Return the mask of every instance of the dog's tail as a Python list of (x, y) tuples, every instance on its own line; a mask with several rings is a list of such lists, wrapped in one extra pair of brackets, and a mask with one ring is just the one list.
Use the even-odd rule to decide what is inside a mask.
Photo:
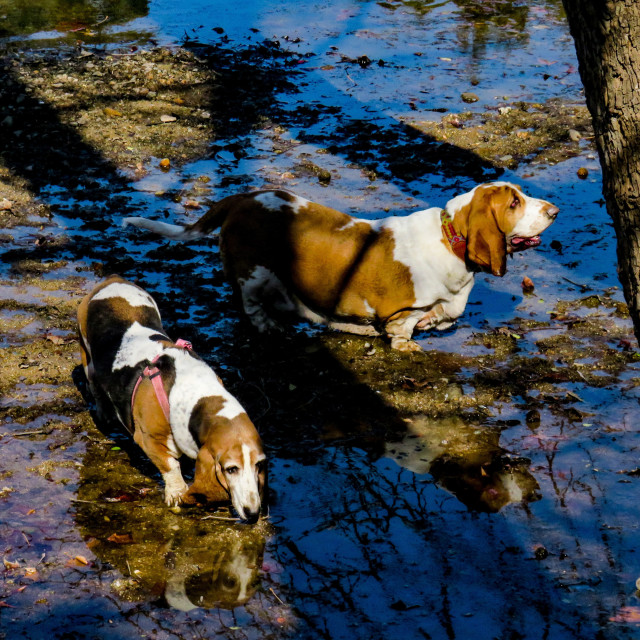
[(242, 194), (227, 197), (211, 205), (207, 213), (194, 223), (190, 225), (178, 225), (136, 217), (128, 217), (123, 219), (122, 224), (123, 228), (130, 225), (149, 230), (160, 235), (179, 241), (188, 241), (203, 238), (222, 225), (235, 200), (242, 196)]

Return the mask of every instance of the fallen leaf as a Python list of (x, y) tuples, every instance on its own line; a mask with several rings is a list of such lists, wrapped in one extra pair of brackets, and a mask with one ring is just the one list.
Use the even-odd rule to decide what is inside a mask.
[(76, 557), (75, 555), (75, 560), (79, 562), (84, 565), (88, 565), (89, 563), (87, 559), (83, 556), (81, 555), (77, 555)]
[(528, 276), (524, 276), (524, 277), (521, 284), (523, 292), (528, 293), (534, 292), (535, 286), (533, 282)]
[(45, 339), (46, 339), (57, 345), (61, 345), (65, 343), (65, 338), (52, 334), (47, 333), (46, 335), (45, 333)]
[(201, 206), (200, 203), (194, 200), (186, 200), (183, 204), (184, 207), (189, 208), (198, 208)]
[(115, 533), (107, 538), (108, 541), (118, 544), (128, 544), (133, 543), (133, 539), (130, 533), (121, 534)]
[(13, 203), (4, 197), (0, 202), (0, 211), (8, 210), (12, 209), (13, 205)]
[(31, 509), (25, 514), (27, 515), (31, 515), (37, 512), (36, 511), (35, 509)]
[(620, 609), (615, 615), (609, 618), (609, 621), (613, 622), (628, 623), (640, 623), (640, 607), (634, 606), (625, 606)]
[(107, 107), (103, 108), (103, 112), (106, 116), (111, 117), (121, 117), (122, 113), (114, 109)]
[(30, 579), (35, 580), (39, 579), (39, 575), (37, 569), (34, 567), (28, 567), (25, 569), (25, 573), (24, 577)]
[(5, 558), (3, 558), (4, 565), (7, 570), (17, 569), (21, 566), (20, 565), (19, 563), (10, 561)]
[(13, 605), (11, 605), (7, 603), (4, 601), (0, 601), (0, 607), (15, 608), (17, 608)]

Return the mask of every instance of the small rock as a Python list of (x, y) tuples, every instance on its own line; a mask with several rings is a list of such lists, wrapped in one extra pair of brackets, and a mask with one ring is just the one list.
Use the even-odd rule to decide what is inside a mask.
[(544, 546), (537, 546), (535, 550), (535, 558), (538, 560), (542, 560), (548, 557), (549, 553), (548, 552)]
[(161, 122), (165, 123), (169, 123), (174, 122), (178, 119), (174, 116), (163, 114), (160, 118)]
[(169, 159), (167, 158), (165, 158), (160, 161), (159, 166), (163, 169), (167, 169), (169, 168), (171, 164)]
[(186, 208), (198, 208), (201, 206), (200, 203), (194, 200), (188, 199), (182, 205)]
[(479, 101), (479, 97), (475, 94), (470, 92), (466, 92), (461, 94), (461, 99), (466, 103), (474, 103), (478, 101)]
[(107, 107), (103, 108), (103, 113), (108, 117), (121, 117), (123, 114), (117, 110)]
[(581, 134), (577, 131), (573, 129), (570, 129), (568, 133), (570, 139), (575, 142), (579, 142), (582, 138)]
[(584, 167), (580, 167), (577, 172), (578, 177), (581, 179), (586, 179), (588, 176), (588, 170)]
[(13, 205), (13, 203), (9, 200), (5, 198), (3, 198), (0, 202), (0, 211), (4, 211), (12, 209)]
[(498, 111), (500, 115), (504, 115), (512, 111), (512, 107), (507, 107), (509, 106), (505, 107), (500, 107), (499, 106)]

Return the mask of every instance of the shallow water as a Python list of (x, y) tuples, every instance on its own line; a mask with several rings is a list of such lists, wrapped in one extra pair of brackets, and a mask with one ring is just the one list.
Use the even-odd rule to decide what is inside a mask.
[[(253, 528), (202, 518), (210, 513), (191, 509), (175, 515), (162, 506), (155, 470), (115, 428), (98, 430), (82, 419), (84, 404), (62, 411), (46, 386), (19, 384), (7, 407), (25, 409), (0, 423), (4, 470), (0, 467), (0, 539), (6, 567), (0, 581), (0, 633), (7, 637), (298, 638), (633, 638), (639, 632), (633, 618), (640, 565), (635, 549), (639, 518), (637, 365), (630, 359), (610, 363), (623, 335), (635, 347), (628, 321), (614, 316), (611, 306), (574, 307), (548, 328), (525, 323), (548, 321), (558, 302), (595, 294), (621, 301), (615, 270), (615, 237), (601, 200), (600, 171), (592, 149), (584, 142), (576, 157), (554, 165), (542, 162), (505, 171), (469, 152), (438, 146), (411, 126), (411, 120), (439, 119), (442, 110), (482, 112), (506, 102), (583, 101), (573, 48), (559, 2), (426, 2), (182, 3), (144, 3), (53, 3), (32, 20), (11, 4), (3, 19), (0, 44), (8, 50), (70, 48), (80, 36), (86, 49), (126, 52), (150, 42), (188, 46), (219, 72), (226, 92), (215, 105), (229, 118), (206, 157), (162, 172), (154, 159), (135, 183), (94, 157), (57, 173), (35, 176), (20, 157), (3, 158), (15, 174), (26, 176), (55, 213), (49, 235), (66, 239), (49, 258), (68, 262), (46, 272), (42, 280), (77, 276), (76, 290), (56, 292), (21, 283), (11, 250), (27, 252), (34, 241), (30, 227), (13, 229), (13, 245), (2, 245), (0, 299), (33, 306), (33, 313), (80, 296), (99, 278), (90, 271), (117, 270), (147, 287), (156, 297), (172, 336), (190, 338), (245, 404), (262, 432), (270, 458), (270, 519)], [(417, 337), (443, 371), (437, 380), (394, 358), (377, 342), (376, 367), (363, 365), (372, 345), (300, 327), (294, 335), (270, 345), (255, 345), (230, 297), (213, 238), (185, 248), (119, 227), (127, 214), (191, 222), (200, 214), (156, 193), (190, 192), (202, 176), (210, 177), (205, 197), (214, 199), (249, 187), (283, 185), (309, 198), (370, 219), (436, 205), (486, 179), (508, 179), (561, 206), (561, 216), (543, 236), (543, 246), (510, 259), (505, 279), (479, 275), (465, 314), (452, 330)], [(367, 375), (381, 385), (405, 365), (408, 373), (397, 393), (440, 393), (437, 416), (383, 402)], [(453, 359), (492, 354), (496, 346), (473, 336), (501, 326), (516, 335), (503, 362)], [(333, 174), (328, 186), (312, 174), (283, 175), (308, 158)], [(81, 184), (85, 168), (100, 168), (94, 187)], [(534, 295), (523, 295), (520, 283), (525, 274), (536, 283)], [(551, 340), (560, 337), (574, 343), (569, 355)], [(579, 333), (584, 318), (606, 329)], [(461, 93), (474, 92), (480, 101), (464, 105)], [(80, 374), (65, 384), (85, 392)], [(24, 361), (25, 368), (48, 365), (39, 358)], [(59, 345), (60, 352), (78, 358), (73, 346)], [(27, 324), (22, 338), (30, 340), (37, 324)], [(568, 370), (578, 353), (581, 374)], [(575, 177), (582, 166), (590, 170), (587, 181)], [(472, 410), (464, 410), (464, 397), (477, 399)], [(255, 86), (235, 92), (236, 79)]]

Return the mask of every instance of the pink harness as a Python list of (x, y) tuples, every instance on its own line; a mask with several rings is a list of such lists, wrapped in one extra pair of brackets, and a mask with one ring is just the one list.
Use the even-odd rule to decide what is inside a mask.
[[(170, 412), (169, 401), (163, 386), (159, 369), (154, 365), (163, 354), (159, 354), (152, 360), (150, 365), (147, 365), (137, 380), (131, 398), (131, 405), (132, 423), (135, 397), (140, 384), (145, 377), (150, 379), (152, 383), (156, 397), (165, 417), (168, 423)], [(190, 342), (179, 338), (175, 343), (175, 347), (183, 348), (190, 351), (192, 350), (192, 346)]]

